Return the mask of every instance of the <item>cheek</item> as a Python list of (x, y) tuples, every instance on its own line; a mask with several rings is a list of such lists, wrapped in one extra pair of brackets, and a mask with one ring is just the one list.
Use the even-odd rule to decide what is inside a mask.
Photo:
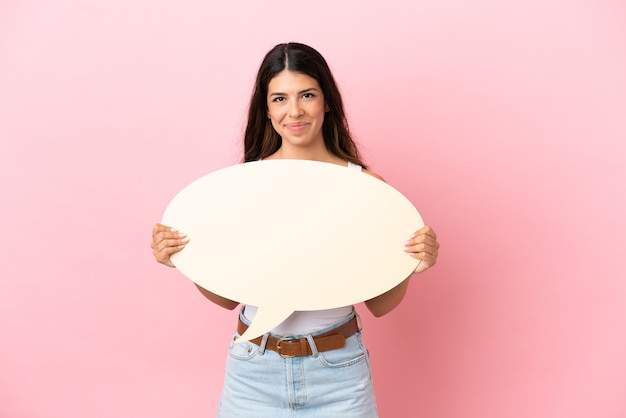
[(323, 122), (326, 116), (326, 113), (324, 109), (322, 109), (324, 108), (320, 109), (318, 115), (318, 119), (322, 122)]
[(274, 129), (274, 130), (278, 131), (281, 129), (281, 125), (280, 123), (281, 119), (276, 115), (272, 114), (271, 117), (271, 124)]
[(316, 105), (316, 109), (317, 117), (321, 119), (324, 119), (326, 111), (326, 105), (322, 102), (323, 103), (319, 103)]
[(284, 116), (284, 112), (279, 108), (273, 107), (269, 107), (268, 112), (268, 114), (272, 120), (273, 121), (280, 121)]
[(271, 125), (276, 132), (279, 132), (280, 128), (280, 124), (274, 119), (274, 116), (272, 116), (271, 123)]

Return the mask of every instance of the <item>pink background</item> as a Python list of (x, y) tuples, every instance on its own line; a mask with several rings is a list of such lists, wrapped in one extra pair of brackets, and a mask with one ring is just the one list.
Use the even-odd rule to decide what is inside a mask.
[(625, 266), (626, 12), (622, 1), (596, 0), (445, 0), (405, 1), (231, 2), (141, 0), (100, 2), (83, 0), (33, 1), (0, 1), (0, 209), (2, 216), (0, 295), (0, 418), (203, 417), (215, 415), (227, 345), (237, 315), (207, 303), (185, 277), (154, 262), (149, 246), (151, 228), (175, 193), (195, 178), (240, 160), (242, 127), (255, 72), (265, 52), (277, 43), (294, 40), (311, 44), (326, 56), (343, 91), (352, 127), (372, 169), (411, 199), (438, 233), (443, 248), (437, 267), (412, 281), (406, 301), (392, 314), (377, 320), (362, 310), (382, 417), (477, 418), (527, 417), (614, 418), (626, 416), (626, 270)]

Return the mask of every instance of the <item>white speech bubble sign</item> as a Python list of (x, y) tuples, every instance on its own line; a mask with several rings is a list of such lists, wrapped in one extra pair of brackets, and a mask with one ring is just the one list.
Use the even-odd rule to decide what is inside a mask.
[(244, 163), (219, 170), (198, 179), (179, 192), (166, 208), (161, 222), (185, 232), (190, 239), (184, 250), (171, 256), (171, 260), (184, 275), (200, 286), (220, 296), (259, 308), (253, 323), (238, 340), (245, 341), (264, 334), (278, 325), (293, 312), (328, 309), (355, 304), (375, 297), (398, 285), (412, 273), (419, 262), (404, 251), (404, 243), (412, 233), (424, 225), (421, 217), (411, 202), (394, 188), (370, 175), (338, 165), (306, 160), (288, 160), (283, 159)]

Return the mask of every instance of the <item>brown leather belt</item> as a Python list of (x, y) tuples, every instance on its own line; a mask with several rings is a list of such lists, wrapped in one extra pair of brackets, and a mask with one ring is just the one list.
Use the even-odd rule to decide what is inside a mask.
[[(330, 331), (313, 337), (314, 342), (318, 352), (322, 352), (337, 349), (344, 347), (346, 339), (360, 330), (355, 316), (352, 320)], [(312, 355), (312, 350), (306, 337), (296, 339), (288, 337), (284, 338), (277, 338), (269, 335), (267, 339), (266, 348), (267, 349), (277, 352), (281, 357), (285, 358)], [(240, 320), (239, 321), (237, 330), (240, 336), (249, 327)], [(261, 336), (249, 341), (257, 345), (261, 344), (263, 336)]]

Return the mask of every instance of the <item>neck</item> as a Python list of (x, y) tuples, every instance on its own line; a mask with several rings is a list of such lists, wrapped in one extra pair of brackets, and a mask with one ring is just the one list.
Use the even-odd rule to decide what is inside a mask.
[(282, 145), (277, 152), (273, 154), (270, 158), (283, 159), (294, 159), (309, 160), (332, 163), (337, 163), (342, 160), (338, 157), (330, 153), (322, 142), (321, 146), (311, 147), (312, 146), (304, 147), (295, 147)]

